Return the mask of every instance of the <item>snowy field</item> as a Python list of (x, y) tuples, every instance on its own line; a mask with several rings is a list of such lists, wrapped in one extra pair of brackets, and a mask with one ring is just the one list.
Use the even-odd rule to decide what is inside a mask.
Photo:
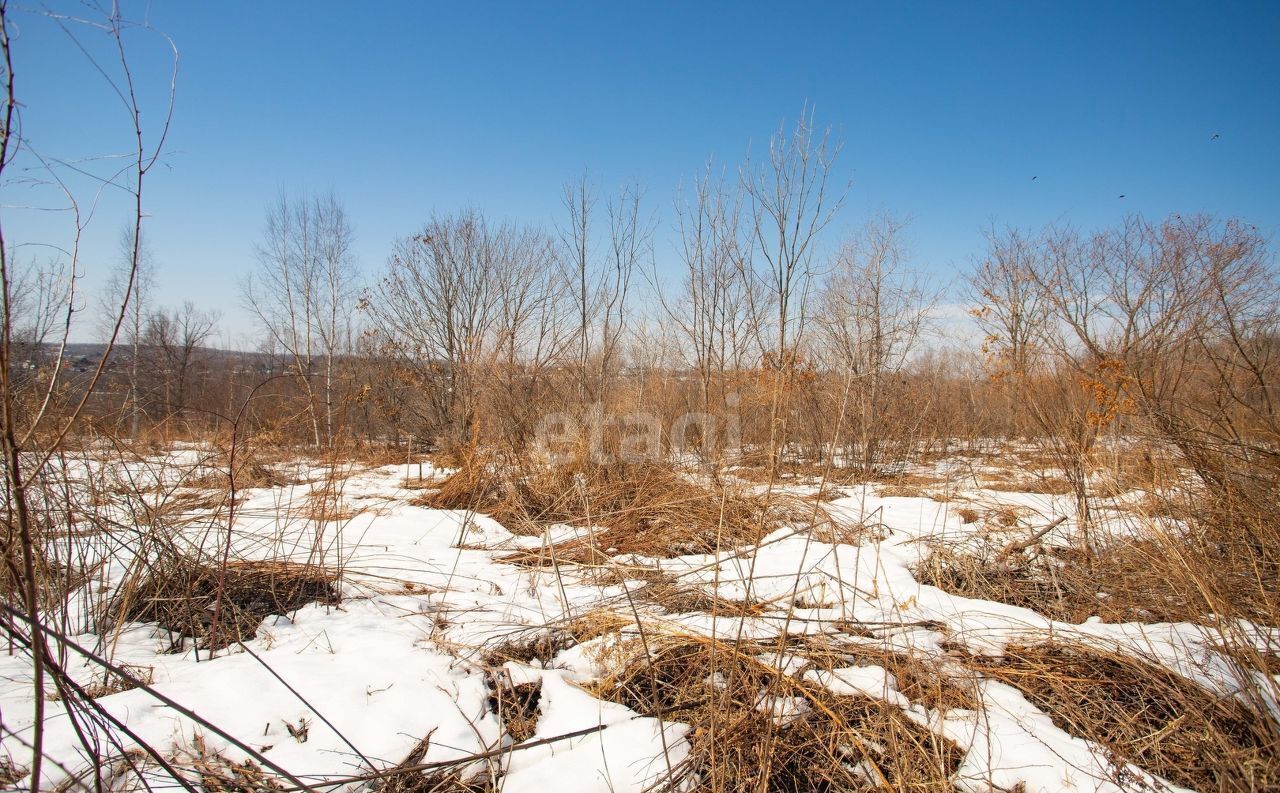
[[(1218, 699), (1243, 699), (1241, 684), (1254, 675), (1261, 691), (1275, 687), (1222, 651), (1222, 631), (1187, 623), (1057, 623), (1030, 609), (964, 597), (918, 581), (915, 572), (938, 544), (992, 543), (987, 522), (961, 516), (959, 506), (1013, 507), (1020, 519), (997, 542), (1015, 541), (1064, 516), (1044, 543), (1068, 545), (1076, 528), (1071, 496), (988, 490), (957, 478), (948, 499), (890, 495), (877, 484), (849, 486), (819, 502), (811, 485), (788, 483), (785, 492), (823, 517), (823, 532), (806, 520), (778, 526), (754, 545), (671, 559), (618, 553), (604, 565), (529, 564), (529, 557), (554, 560), (556, 546), (580, 538), (589, 527), (548, 526), (543, 534), (513, 533), (488, 515), (414, 505), (446, 472), (424, 465), (295, 470), (290, 483), (244, 491), (228, 533), (225, 506), (199, 502), (200, 489), (164, 486), (168, 467), (199, 465), (200, 451), (187, 448), (112, 473), (140, 491), (190, 500), (173, 522), (182, 538), (218, 558), (304, 562), (341, 570), (341, 604), (318, 602), (263, 620), (254, 637), (212, 653), (149, 622), (104, 623), (92, 612), (127, 576), (131, 555), (110, 553), (61, 624), (75, 641), (150, 685), (102, 693), (97, 701), (131, 733), (100, 744), (124, 787), (119, 757), (142, 741), (157, 748), (172, 768), (205, 773), (205, 789), (253, 789), (252, 783), (208, 780), (260, 768), (266, 789), (431, 789), (381, 786), (376, 773), (399, 768), (479, 789), (600, 793), (693, 787), (704, 777), (692, 760), (698, 725), (638, 712), (604, 696), (623, 663), (662, 647), (704, 642), (778, 648), (753, 656), (771, 683), (750, 694), (781, 729), (833, 697), (870, 699), (901, 714), (903, 721), (950, 743), (956, 759), (950, 782), (962, 791), (1161, 790), (1179, 788), (1061, 728), (1016, 687), (980, 671), (1011, 648), (1056, 642), (1139, 658), (1193, 682)], [(13, 786), (22, 787), (33, 735), (31, 659), (19, 646), (0, 657), (0, 711)], [(59, 697), (46, 701), (42, 789), (92, 787), (91, 760)], [(963, 704), (913, 695), (889, 667), (866, 660), (904, 656), (964, 693)], [(102, 668), (65, 649), (68, 667), (83, 687), (105, 682)], [(154, 759), (130, 754), (154, 790), (181, 784)], [(1280, 648), (1280, 631), (1240, 625), (1261, 653)], [(885, 783), (875, 763), (851, 753), (849, 762), (872, 788)], [(515, 691), (537, 691), (516, 718), (495, 703)], [(321, 490), (336, 506), (320, 518), (306, 512)], [(681, 599), (647, 598), (656, 580)], [(734, 683), (710, 674), (703, 682), (710, 689)], [(125, 507), (108, 505), (122, 524), (131, 519)], [(1116, 520), (1113, 531), (1139, 531), (1129, 522)], [(102, 476), (88, 464), (80, 477)]]

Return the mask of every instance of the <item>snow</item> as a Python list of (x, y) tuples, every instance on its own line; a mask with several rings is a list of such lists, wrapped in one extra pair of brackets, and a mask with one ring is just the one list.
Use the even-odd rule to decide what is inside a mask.
[(540, 717), (533, 741), (551, 739), (604, 725), (608, 728), (587, 735), (511, 753), (502, 788), (510, 793), (535, 793), (552, 789), (575, 793), (605, 790), (640, 793), (650, 787), (687, 756), (686, 726), (681, 724), (662, 724), (655, 719), (641, 717), (623, 706), (598, 700), (576, 687), (560, 673), (546, 672), (541, 677)]
[[(489, 705), (490, 688), (478, 659), (485, 648), (602, 609), (630, 616), (626, 595), (643, 581), (595, 583), (590, 571), (531, 569), (501, 562), (504, 553), (576, 537), (583, 529), (556, 525), (543, 536), (516, 536), (488, 516), (411, 505), (418, 465), (342, 469), (339, 498), (358, 514), (325, 524), (288, 516), (318, 485), (300, 484), (245, 491), (233, 530), (196, 512), (183, 535), (207, 549), (229, 542), (236, 558), (284, 558), (342, 564), (346, 574), (342, 606), (309, 605), (290, 615), (268, 619), (244, 651), (166, 653), (171, 638), (153, 625), (126, 624), (104, 637), (76, 630), (76, 641), (150, 673), (154, 688), (247, 743), (274, 763), (310, 780), (347, 777), (396, 765), (426, 736), (431, 736), (422, 764), (493, 755), (466, 765), (470, 772), (498, 774), (504, 791), (643, 791), (688, 758), (687, 724), (660, 722), (595, 697), (584, 687), (608, 673), (609, 650), (621, 637), (601, 636), (563, 650), (548, 662), (508, 663), (502, 668), (513, 684), (541, 683), (535, 736), (514, 747)], [(770, 606), (762, 616), (644, 613), (652, 624), (684, 634), (756, 638), (836, 632), (846, 644), (934, 657), (947, 670), (945, 643), (961, 642), (972, 653), (998, 656), (1011, 644), (1067, 638), (1146, 658), (1225, 696), (1240, 696), (1241, 671), (1218, 647), (1221, 633), (1193, 624), (1065, 624), (1016, 606), (961, 597), (918, 582), (911, 571), (938, 541), (968, 541), (976, 530), (956, 516), (953, 505), (926, 498), (878, 497), (872, 487), (855, 487), (826, 507), (838, 521), (881, 525), (881, 536), (856, 545), (823, 543), (796, 526), (779, 528), (754, 547), (672, 559), (618, 558), (632, 569), (654, 569), (730, 601), (762, 601)], [(875, 664), (815, 670), (802, 655), (783, 653), (758, 659), (780, 673), (841, 695), (879, 698), (958, 745), (965, 754), (955, 782), (961, 790), (1092, 791), (1174, 789), (1133, 766), (1117, 767), (1100, 748), (1062, 731), (1015, 689), (991, 679), (976, 682), (981, 711), (931, 711), (903, 696), (892, 673)], [(247, 754), (136, 688), (100, 698), (102, 705), (153, 746), (190, 750), (199, 735), (207, 748), (237, 762)], [(0, 657), (0, 707), (6, 731), (31, 740), (31, 660), (17, 651)], [(42, 786), (53, 787), (86, 761), (61, 701), (46, 703), (46, 762)], [(116, 473), (132, 481), (163, 485), (167, 465), (203, 465), (209, 456), (197, 448), (179, 448)], [(1045, 517), (1074, 514), (1070, 497), (974, 490), (966, 496), (1025, 508)], [(804, 699), (762, 694), (757, 706), (783, 724), (810, 707)], [(1278, 631), (1246, 624), (1237, 633), (1262, 648), (1280, 646)], [(129, 558), (116, 554), (101, 575), (103, 587), (120, 581)], [(101, 678), (92, 664), (72, 662), (73, 673), (83, 684)], [(301, 467), (296, 481), (316, 481), (332, 471)], [(0, 747), (17, 761), (27, 753), (16, 739)], [(1071, 518), (1049, 540), (1064, 543), (1074, 531)], [(79, 477), (102, 475), (88, 460), (77, 463)], [(861, 624), (871, 635), (840, 633), (844, 624)], [(75, 612), (67, 624), (87, 626), (90, 614)]]

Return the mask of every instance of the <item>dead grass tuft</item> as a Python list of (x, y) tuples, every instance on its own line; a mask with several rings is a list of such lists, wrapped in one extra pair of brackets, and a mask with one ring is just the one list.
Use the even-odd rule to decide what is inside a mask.
[(494, 714), (515, 743), (521, 743), (534, 737), (540, 712), (539, 708), (542, 684), (540, 680), (531, 683), (513, 684), (507, 675), (490, 676), (488, 681), (492, 691), (488, 703), (490, 712)]
[(831, 644), (826, 637), (810, 639), (804, 642), (803, 654), (812, 662), (814, 668), (826, 670), (854, 666), (880, 666), (895, 677), (898, 691), (911, 701), (933, 710), (945, 711), (955, 709), (980, 710), (981, 703), (970, 685), (953, 679), (944, 672), (936, 660), (922, 655), (904, 653), (863, 644)]
[(1000, 492), (1027, 493), (1050, 495), (1066, 495), (1074, 492), (1074, 487), (1065, 477), (1048, 475), (1020, 478), (992, 478), (984, 480), (981, 487), (988, 490)]
[(944, 477), (929, 473), (899, 472), (875, 474), (864, 478), (869, 482), (877, 483), (877, 495), (883, 498), (897, 497), (902, 498), (928, 498), (941, 503), (951, 501), (955, 483)]
[(486, 646), (482, 661), (485, 667), (497, 667), (508, 661), (525, 664), (537, 662), (545, 667), (560, 652), (592, 639), (617, 632), (630, 625), (634, 624), (632, 618), (606, 610), (601, 609), (588, 612), (563, 625), (528, 629), (513, 638)]
[(7, 789), (11, 788), (28, 775), (28, 770), (15, 764), (9, 757), (0, 758), (0, 787)]
[(472, 771), (450, 769), (431, 771), (418, 768), (430, 747), (431, 737), (430, 732), (395, 766), (380, 774), (371, 782), (369, 789), (383, 793), (493, 793), (497, 790), (490, 776)]
[(1155, 448), (1144, 445), (1134, 445), (1115, 452), (1105, 463), (1105, 478), (1120, 492), (1139, 490), (1155, 492), (1180, 484), (1182, 477), (1176, 459), (1175, 450), (1165, 448)]
[(671, 468), (654, 463), (574, 464), (541, 469), (526, 475), (477, 461), (454, 474), (435, 492), (413, 502), (434, 508), (475, 510), (489, 514), (513, 532), (536, 536), (549, 524), (566, 524), (592, 527), (591, 535), (559, 544), (549, 553), (538, 551), (521, 552), (505, 558), (508, 562), (545, 566), (565, 561), (598, 565), (617, 553), (665, 557), (704, 553), (757, 541), (790, 514), (778, 498), (773, 503), (727, 486), (704, 487), (691, 482)]
[[(85, 693), (92, 698), (99, 698), (134, 689), (138, 686), (129, 679), (106, 671), (102, 678), (84, 687)], [(119, 665), (134, 679), (139, 681), (144, 685), (150, 685), (154, 678), (154, 667), (146, 667), (128, 664)]]
[[(268, 616), (288, 614), (311, 603), (335, 604), (340, 600), (336, 574), (321, 567), (283, 561), (231, 561), (223, 568), (186, 556), (166, 553), (151, 562), (142, 573), (126, 583), (107, 606), (108, 614), (116, 621), (153, 622), (181, 637), (196, 638), (204, 646), (215, 649), (253, 637), (262, 621)], [(215, 636), (210, 634), (221, 585), (222, 595), (220, 623)]]
[(189, 761), (196, 774), (201, 788), (208, 793), (259, 793), (284, 790), (283, 785), (273, 777), (267, 775), (254, 761), (246, 759), (242, 762), (235, 762), (218, 753), (208, 750), (201, 735), (195, 735)]
[(312, 522), (346, 522), (364, 512), (363, 508), (354, 507), (332, 492), (321, 489), (313, 491), (307, 496), (301, 517)]
[(781, 674), (755, 657), (775, 649), (748, 643), (736, 647), (702, 638), (669, 636), (650, 642), (649, 653), (638, 652), (596, 688), (598, 695), (649, 716), (690, 724), (690, 758), (673, 772), (692, 791), (740, 790), (801, 791), (891, 790), (952, 791), (950, 779), (962, 756), (954, 745), (908, 720), (900, 709), (876, 698), (839, 695)]
[(1176, 784), (1198, 790), (1243, 791), (1280, 789), (1280, 737), (1275, 728), (1234, 699), (1217, 697), (1194, 683), (1153, 664), (1130, 656), (1074, 645), (1057, 643), (1034, 646), (1010, 647), (1002, 659), (973, 658), (969, 661), (986, 676), (1019, 688), (1031, 702), (1050, 716), (1059, 728), (1100, 745), (1119, 760), (1129, 762)]
[(638, 601), (650, 603), (660, 606), (669, 614), (678, 614), (698, 612), (723, 616), (728, 615), (758, 616), (766, 611), (765, 604), (737, 602), (725, 599), (708, 592), (701, 585), (691, 584), (680, 584), (670, 579), (661, 579), (649, 583), (633, 592), (633, 597)]
[(1105, 552), (1089, 555), (1078, 549), (1052, 547), (1001, 559), (995, 552), (979, 555), (965, 553), (946, 547), (938, 548), (914, 570), (917, 581), (965, 597), (999, 602), (1031, 609), (1049, 618), (1077, 624), (1094, 615), (1106, 622), (1149, 621), (1201, 621), (1204, 612), (1168, 585), (1168, 563), (1159, 544), (1141, 540), (1125, 540), (1112, 543)]

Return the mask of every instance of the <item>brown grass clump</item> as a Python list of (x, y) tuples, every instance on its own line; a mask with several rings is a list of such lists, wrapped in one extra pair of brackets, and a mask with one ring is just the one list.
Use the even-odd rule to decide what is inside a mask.
[(304, 519), (315, 522), (346, 522), (366, 511), (362, 508), (353, 507), (331, 491), (317, 490), (312, 492), (307, 496), (302, 515)]
[[(912, 722), (897, 707), (875, 698), (839, 695), (781, 674), (754, 657), (775, 648), (751, 644), (734, 647), (694, 637), (664, 637), (623, 665), (618, 672), (598, 685), (596, 694), (649, 716), (690, 724), (690, 757), (672, 772), (692, 790), (844, 791), (875, 790), (952, 791), (950, 779), (962, 756), (954, 745)], [(773, 701), (790, 703), (784, 714), (768, 712)]]
[(494, 786), (492, 776), (474, 772), (466, 773), (450, 768), (433, 771), (417, 768), (422, 762), (430, 746), (431, 734), (427, 734), (396, 766), (379, 774), (370, 782), (369, 789), (383, 793), (491, 793), (499, 789)]
[(1217, 697), (1192, 682), (1155, 665), (1130, 656), (1068, 644), (1010, 647), (1002, 659), (969, 659), (985, 675), (1017, 687), (1036, 706), (1048, 714), (1059, 728), (1102, 746), (1118, 760), (1129, 762), (1176, 784), (1198, 790), (1247, 791), (1280, 789), (1280, 731), (1234, 699)]
[(983, 481), (981, 487), (988, 490), (1002, 492), (1028, 493), (1050, 495), (1066, 495), (1074, 492), (1074, 487), (1065, 477), (1057, 476), (1034, 476), (1036, 477), (1009, 479), (988, 479)]
[(217, 511), (225, 507), (229, 498), (225, 486), (221, 492), (211, 493), (206, 490), (192, 490), (173, 493), (166, 499), (158, 510), (161, 515), (166, 517), (179, 515), (187, 513), (205, 513)]
[(659, 606), (670, 614), (680, 614), (696, 612), (718, 615), (736, 615), (757, 616), (766, 612), (765, 604), (737, 602), (725, 599), (708, 592), (701, 585), (681, 585), (670, 579), (660, 579), (649, 583), (633, 592), (633, 596), (637, 601), (649, 603)]
[[(231, 561), (222, 570), (216, 565), (173, 553), (167, 553), (151, 562), (144, 571), (126, 584), (107, 606), (108, 612), (114, 619), (156, 623), (179, 636), (202, 640), (200, 645), (215, 649), (253, 637), (262, 621), (270, 615), (287, 614), (313, 602), (335, 604), (340, 600), (336, 574), (321, 567), (283, 561)], [(220, 622), (216, 635), (210, 635), (221, 583), (222, 596)]]
[(634, 623), (631, 617), (605, 610), (596, 610), (586, 613), (560, 626), (550, 626), (523, 630), (516, 636), (500, 643), (485, 646), (481, 662), (487, 667), (497, 667), (508, 661), (526, 664), (536, 661), (545, 666), (559, 653), (576, 645), (604, 635), (617, 632)]
[[(238, 490), (254, 488), (272, 488), (298, 484), (298, 480), (285, 474), (275, 465), (266, 463), (256, 459), (237, 461), (235, 483)], [(181, 485), (194, 489), (226, 491), (231, 483), (225, 467), (221, 469), (207, 470), (203, 473), (186, 477), (182, 480)]]
[(0, 787), (7, 789), (15, 785), (28, 775), (28, 770), (15, 764), (10, 758), (0, 757)]
[(1188, 519), (1192, 513), (1191, 505), (1181, 500), (1150, 492), (1143, 492), (1136, 500), (1118, 500), (1108, 505), (1111, 509), (1134, 516), (1139, 520), (1154, 521), (1165, 518)]
[(1099, 603), (1094, 590), (1081, 604), (1074, 588), (1065, 583), (1056, 565), (1043, 556), (1027, 558), (1021, 556), (1006, 560), (968, 555), (945, 547), (935, 549), (931, 555), (914, 570), (915, 577), (922, 584), (938, 587), (950, 593), (976, 599), (987, 600), (1028, 608), (1051, 618), (1078, 623), (1093, 613)]
[[(136, 688), (136, 684), (131, 680), (108, 671), (105, 671), (102, 678), (84, 687), (85, 693), (90, 697), (96, 699)], [(134, 679), (148, 686), (152, 683), (154, 676), (154, 667), (146, 667), (128, 664), (119, 665)]]
[(259, 793), (284, 790), (283, 785), (276, 779), (268, 775), (252, 760), (236, 762), (208, 749), (200, 735), (195, 735), (190, 756), (190, 764), (198, 779), (201, 789), (209, 793)]
[(521, 743), (534, 737), (540, 712), (539, 708), (542, 684), (540, 680), (531, 683), (513, 684), (507, 675), (489, 677), (489, 683), (492, 692), (488, 702), (490, 712), (496, 715), (503, 727), (515, 743)]
[(1120, 493), (1134, 490), (1159, 491), (1180, 483), (1181, 477), (1173, 449), (1154, 448), (1144, 445), (1136, 445), (1116, 451), (1105, 464), (1105, 478)]
[(748, 454), (739, 458), (732, 469), (732, 475), (741, 480), (755, 483), (784, 482), (790, 483), (809, 482), (816, 484), (822, 481), (838, 486), (851, 484), (858, 479), (851, 470), (819, 463), (790, 460), (776, 460), (771, 472), (768, 460), (769, 455), (766, 451), (756, 454)]
[(933, 498), (934, 494), (929, 490), (920, 486), (891, 484), (882, 486), (877, 489), (877, 495), (882, 498)]
[(937, 663), (926, 657), (873, 647), (863, 644), (830, 644), (827, 638), (813, 637), (804, 642), (803, 654), (813, 662), (814, 668), (828, 670), (853, 666), (880, 666), (895, 677), (898, 691), (911, 701), (933, 710), (945, 711), (955, 709), (980, 710), (981, 703), (971, 688), (945, 675)]
[(515, 533), (538, 534), (546, 524), (567, 524), (593, 527), (593, 535), (557, 545), (553, 556), (535, 550), (511, 555), (506, 561), (549, 566), (555, 562), (600, 563), (613, 555), (630, 553), (664, 557), (711, 552), (724, 547), (736, 547), (758, 540), (784, 518), (787, 511), (760, 498), (721, 486), (703, 487), (689, 481), (669, 467), (653, 463), (574, 464), (550, 467), (525, 475), (477, 462), (456, 472), (437, 491), (413, 502), (437, 508), (474, 510), (487, 513)]
[[(1273, 625), (1278, 612), (1266, 589), (1226, 564), (1211, 564), (1186, 543), (1170, 539), (1114, 538), (1090, 554), (1079, 548), (1039, 547), (1002, 558), (996, 550), (975, 554), (940, 546), (913, 571), (918, 581), (961, 596), (1005, 603), (1030, 609), (1050, 618), (1076, 624), (1096, 615), (1106, 622), (1205, 622), (1207, 614), (1233, 614), (1220, 606), (1227, 601), (1236, 612), (1261, 624)], [(1206, 593), (1216, 593), (1212, 600), (1206, 600)]]
[(883, 498), (895, 497), (906, 498), (927, 498), (943, 503), (950, 501), (954, 483), (944, 477), (933, 474), (908, 472), (874, 474), (862, 477), (865, 481), (877, 483), (877, 495)]
[(411, 502), (416, 505), (440, 509), (461, 510), (489, 510), (501, 502), (504, 495), (503, 478), (496, 463), (473, 455), (465, 460), (454, 473), (432, 485), (434, 490), (416, 498)]

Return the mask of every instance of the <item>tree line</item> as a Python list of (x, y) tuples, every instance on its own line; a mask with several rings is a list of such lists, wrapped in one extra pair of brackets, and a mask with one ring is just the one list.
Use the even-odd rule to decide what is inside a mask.
[[(772, 135), (766, 155), (729, 168), (708, 163), (674, 201), (675, 260), (656, 267), (654, 212), (638, 184), (604, 197), (585, 177), (565, 186), (560, 223), (549, 229), (492, 220), (476, 207), (431, 217), (395, 242), (383, 267), (365, 280), (353, 255), (354, 225), (337, 195), (281, 195), (269, 206), (242, 294), (263, 345), (253, 356), (214, 355), (207, 347), (220, 317), (189, 302), (174, 311), (150, 305), (154, 268), (146, 248), (126, 234), (121, 247), (140, 256), (135, 277), (110, 289), (104, 304), (124, 307), (115, 363), (81, 419), (85, 426), (126, 436), (200, 437), (224, 427), (231, 416), (284, 442), (327, 451), (352, 443), (460, 452), (482, 448), (533, 455), (546, 415), (569, 412), (611, 438), (623, 417), (644, 411), (669, 428), (682, 414), (715, 417), (664, 451), (761, 465), (772, 471), (789, 459), (872, 475), (921, 454), (997, 436), (1048, 440), (1085, 504), (1090, 454), (1107, 433), (1152, 433), (1223, 482), (1228, 457), (1254, 464), (1275, 454), (1273, 355), (1278, 306), (1274, 258), (1259, 230), (1240, 221), (1178, 215), (1155, 221), (1135, 216), (1105, 230), (993, 228), (958, 290), (944, 290), (912, 267), (903, 220), (881, 214), (839, 239), (849, 184), (838, 177), (840, 144), (807, 112)], [(60, 305), (56, 273), (32, 269), (8, 295), (20, 337), (41, 350), (40, 336), (57, 328), (41, 307)], [(981, 344), (946, 343), (939, 316), (962, 306)], [(50, 391), (39, 367), (25, 374), (37, 404)], [(56, 396), (74, 406), (77, 384), (68, 378)], [(724, 431), (732, 416), (733, 449)]]

